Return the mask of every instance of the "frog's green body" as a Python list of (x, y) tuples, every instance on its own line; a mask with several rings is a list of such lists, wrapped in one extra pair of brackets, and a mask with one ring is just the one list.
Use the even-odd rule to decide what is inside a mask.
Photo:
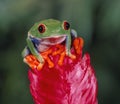
[(38, 59), (40, 63), (43, 63), (44, 61), (43, 57), (40, 54), (40, 52), (44, 52), (46, 50), (52, 45), (60, 44), (61, 43), (65, 41), (66, 47), (66, 55), (70, 56), (71, 55), (70, 51), (71, 43), (71, 35), (72, 35), (76, 36), (76, 32), (75, 31), (70, 29), (70, 27), (69, 23), (65, 21), (61, 22), (57, 20), (51, 19), (47, 19), (49, 20), (44, 20), (37, 23), (29, 30), (27, 40), (27, 48), (24, 49), (22, 53), (23, 57), (24, 57), (29, 54), (29, 51)]

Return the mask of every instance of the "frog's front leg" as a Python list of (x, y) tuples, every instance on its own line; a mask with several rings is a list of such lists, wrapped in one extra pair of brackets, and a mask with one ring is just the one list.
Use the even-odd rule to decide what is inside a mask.
[(71, 46), (71, 36), (70, 35), (66, 37), (66, 55), (68, 55), (71, 59), (75, 59), (77, 57), (75, 55), (71, 54), (70, 50)]
[(27, 43), (31, 53), (34, 55), (41, 64), (44, 64), (44, 60), (40, 53), (38, 52), (34, 46), (34, 45), (30, 38), (28, 37), (27, 39)]
[(31, 53), (30, 52), (30, 51), (28, 47), (26, 46), (22, 52), (22, 57), (24, 58)]

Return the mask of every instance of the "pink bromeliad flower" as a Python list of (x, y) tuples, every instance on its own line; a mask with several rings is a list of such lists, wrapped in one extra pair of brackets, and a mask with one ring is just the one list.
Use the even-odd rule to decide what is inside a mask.
[(42, 53), (41, 53), (45, 60), (45, 62), (43, 66), (39, 66), (39, 62), (37, 60), (33, 55), (29, 55), (25, 58), (27, 62), (31, 68), (28, 73), (30, 84), (30, 91), (32, 96), (35, 103), (36, 104), (98, 104), (97, 99), (97, 81), (96, 79), (94, 70), (92, 66), (91, 66), (89, 54), (87, 53), (83, 56), (82, 57), (83, 39), (81, 38), (75, 38), (72, 44), (71, 51), (71, 53), (75, 56), (71, 57), (66, 56), (65, 51), (65, 46), (60, 44), (52, 46), (51, 48), (46, 51)]

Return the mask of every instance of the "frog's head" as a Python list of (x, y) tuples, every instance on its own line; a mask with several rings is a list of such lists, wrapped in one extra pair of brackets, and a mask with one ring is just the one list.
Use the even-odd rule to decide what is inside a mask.
[(29, 36), (33, 38), (35, 38), (41, 41), (43, 45), (44, 44), (52, 44), (50, 45), (54, 44), (52, 45), (56, 44), (61, 43), (65, 40), (67, 36), (70, 36), (70, 26), (68, 22), (66, 21), (61, 22), (57, 20), (49, 19), (48, 20), (44, 20), (39, 22), (35, 24), (34, 25), (30, 30), (28, 33), (28, 37)]

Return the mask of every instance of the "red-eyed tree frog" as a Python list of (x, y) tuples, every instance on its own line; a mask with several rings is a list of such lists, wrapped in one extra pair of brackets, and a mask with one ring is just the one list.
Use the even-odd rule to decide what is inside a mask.
[(40, 53), (41, 52), (43, 52), (50, 48), (52, 45), (61, 44), (64, 42), (65, 43), (66, 51), (66, 56), (67, 54), (70, 58), (72, 55), (70, 51), (71, 46), (72, 38), (76, 37), (77, 35), (76, 31), (70, 28), (70, 24), (66, 21), (61, 21), (63, 22), (56, 20), (52, 19), (48, 19), (46, 20), (45, 20), (35, 23), (33, 27), (29, 30), (27, 38), (27, 45), (23, 51), (22, 54), (23, 58), (24, 57), (31, 53), (32, 54), (35, 56), (40, 63), (44, 63), (44, 59)]

